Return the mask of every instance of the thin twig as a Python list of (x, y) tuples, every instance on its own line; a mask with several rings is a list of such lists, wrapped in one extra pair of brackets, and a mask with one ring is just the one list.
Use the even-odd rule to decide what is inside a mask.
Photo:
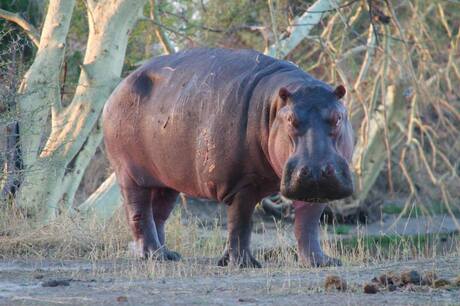
[[(170, 54), (175, 53), (175, 49), (172, 42), (171, 42), (169, 38), (165, 32), (163, 27), (156, 25), (155, 27), (155, 31), (156, 35), (162, 46), (166, 54)], [(150, 17), (152, 21), (160, 23), (159, 6), (159, 4), (157, 0), (150, 0)]]

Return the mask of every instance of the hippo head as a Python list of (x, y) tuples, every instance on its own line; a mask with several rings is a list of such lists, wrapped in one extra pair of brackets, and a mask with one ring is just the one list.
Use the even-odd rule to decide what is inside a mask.
[(349, 165), (353, 150), (353, 131), (348, 119), (346, 108), (340, 101), (347, 91), (340, 85), (334, 90), (324, 84), (319, 84), (315, 86), (298, 86), (295, 90), (284, 87), (280, 88), (270, 110), (270, 126), (268, 146), (269, 158), (274, 169), (281, 178), (281, 194), (289, 199), (310, 202), (325, 202), (350, 196), (354, 189), (352, 177)]

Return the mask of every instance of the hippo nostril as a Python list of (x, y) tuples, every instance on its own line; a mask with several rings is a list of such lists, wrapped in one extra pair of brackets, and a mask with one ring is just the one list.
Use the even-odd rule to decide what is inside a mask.
[(335, 170), (331, 163), (327, 163), (326, 165), (322, 167), (321, 172), (322, 170), (322, 175), (325, 176), (329, 177), (334, 175), (335, 174)]
[(310, 171), (308, 167), (302, 167), (299, 172), (299, 176), (302, 177), (308, 177), (310, 175)]

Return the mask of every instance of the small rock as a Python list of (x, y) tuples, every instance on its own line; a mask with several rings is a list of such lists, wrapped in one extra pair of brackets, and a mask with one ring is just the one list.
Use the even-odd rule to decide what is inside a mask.
[(392, 292), (397, 290), (398, 287), (397, 286), (393, 284), (389, 284), (387, 288), (388, 288), (388, 291)]
[(41, 284), (42, 287), (50, 287), (65, 286), (69, 286), (70, 284), (69, 280), (64, 280), (64, 279), (62, 280), (50, 280), (46, 281)]
[(421, 276), (420, 275), (417, 271), (413, 270), (408, 271), (402, 272), (400, 278), (401, 278), (401, 282), (406, 285), (407, 284), (411, 284), (420, 285), (422, 280)]
[(428, 272), (425, 272), (422, 278), (422, 285), (426, 285), (431, 286), (434, 284), (435, 280), (439, 279), (438, 278), (437, 274), (435, 272), (431, 271), (426, 271)]
[(345, 279), (335, 275), (330, 275), (326, 277), (325, 284), (324, 284), (326, 291), (328, 291), (332, 289), (335, 289), (341, 291), (346, 291), (347, 289), (347, 284), (345, 280)]
[(116, 298), (117, 302), (123, 303), (121, 302), (127, 302), (128, 300), (129, 299), (125, 296), (119, 296)]
[(256, 299), (252, 298), (240, 298), (239, 297), (238, 302), (243, 303), (256, 303), (257, 301)]
[(438, 288), (447, 286), (451, 285), (451, 282), (449, 280), (440, 278), (441, 279), (437, 279), (432, 283), (434, 288)]
[(36, 279), (43, 279), (44, 275), (40, 274), (35, 274), (33, 277)]
[(375, 294), (379, 292), (379, 290), (376, 284), (374, 283), (368, 283), (363, 286), (364, 293), (369, 294)]

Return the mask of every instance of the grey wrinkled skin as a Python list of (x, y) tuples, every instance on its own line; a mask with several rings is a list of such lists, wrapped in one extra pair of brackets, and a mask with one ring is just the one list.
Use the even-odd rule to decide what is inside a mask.
[(354, 191), (348, 164), (353, 150), (352, 131), (348, 121), (345, 106), (339, 101), (346, 91), (341, 85), (335, 89), (305, 73), (294, 64), (272, 58), (251, 50), (209, 49), (192, 49), (172, 55), (155, 58), (132, 73), (117, 87), (104, 108), (103, 127), (106, 150), (122, 191), (127, 218), (135, 239), (138, 254), (143, 257), (153, 257), (165, 260), (179, 260), (180, 254), (167, 249), (165, 245), (164, 226), (179, 192), (198, 197), (215, 199), (228, 205), (228, 243), (219, 265), (235, 264), (244, 267), (261, 267), (250, 251), (251, 217), (256, 203), (264, 197), (281, 190), (282, 194), (295, 200), (295, 231), (298, 241), (300, 260), (306, 264), (321, 265), (336, 265), (340, 262), (323, 254), (319, 242), (319, 219), (327, 200), (348, 197)]

